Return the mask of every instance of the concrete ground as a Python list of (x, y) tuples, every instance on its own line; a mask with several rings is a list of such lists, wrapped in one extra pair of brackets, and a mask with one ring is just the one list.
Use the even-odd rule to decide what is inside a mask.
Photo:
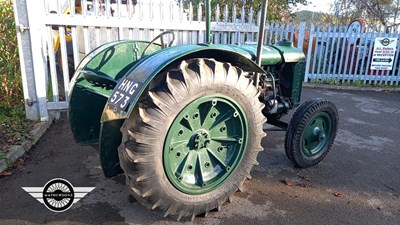
[[(400, 93), (392, 93), (349, 91), (337, 91), (305, 88), (303, 95), (303, 100), (315, 97), (322, 97), (333, 101), (339, 110), (340, 122), (337, 138), (332, 150), (323, 161), (315, 167), (307, 169), (297, 169), (286, 157), (284, 151), (284, 131), (267, 131), (268, 135), (263, 144), (265, 151), (259, 154), (258, 160), (260, 165), (255, 167), (252, 172), (253, 179), (245, 182), (245, 192), (237, 192), (231, 203), (225, 203), (220, 212), (211, 212), (206, 218), (198, 217), (193, 221), (176, 222), (174, 218), (164, 218), (158, 211), (150, 211), (140, 205), (130, 194), (122, 175), (109, 179), (104, 177), (99, 166), (98, 154), (94, 149), (77, 145), (73, 140), (66, 117), (55, 123), (29, 153), (24, 169), (12, 171), (14, 175), (0, 178), (0, 224), (126, 224), (175, 224), (179, 223), (196, 224), (373, 224), (400, 224)], [(59, 177), (69, 180), (75, 187), (97, 187), (65, 213), (55, 213), (50, 211), (20, 187), (42, 187), (48, 180)]]

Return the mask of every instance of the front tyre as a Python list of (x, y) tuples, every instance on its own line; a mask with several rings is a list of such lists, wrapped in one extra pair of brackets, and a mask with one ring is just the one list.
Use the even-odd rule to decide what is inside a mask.
[(314, 166), (320, 162), (328, 153), (335, 139), (338, 127), (338, 113), (334, 104), (330, 101), (319, 99), (313, 99), (304, 103), (297, 109), (290, 122), (285, 137), (285, 149), (287, 157), (298, 166), (304, 168)]
[(219, 209), (222, 204), (240, 187), (246, 178), (250, 178), (250, 171), (256, 163), (257, 153), (262, 150), (261, 139), (266, 135), (263, 131), (264, 118), (261, 112), (263, 105), (258, 99), (258, 92), (249, 79), (245, 77), (242, 70), (235, 67), (228, 63), (219, 62), (212, 59), (193, 59), (184, 61), (176, 68), (159, 75), (157, 79), (150, 84), (149, 90), (125, 122), (122, 128), (123, 138), (119, 151), (120, 162), (127, 178), (127, 183), (130, 187), (135, 198), (141, 203), (151, 209), (159, 209), (166, 215), (178, 215), (178, 220), (182, 217), (204, 214), (215, 208)]

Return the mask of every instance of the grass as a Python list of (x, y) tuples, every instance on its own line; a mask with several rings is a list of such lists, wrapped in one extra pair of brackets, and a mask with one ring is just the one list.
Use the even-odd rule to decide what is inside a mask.
[(23, 106), (15, 107), (6, 107), (0, 105), (0, 158), (4, 157), (4, 155), (8, 150), (10, 146), (15, 145), (21, 144), (22, 142), (31, 138), (29, 133), (36, 121), (27, 120), (24, 113)]
[(367, 87), (371, 88), (375, 87), (380, 88), (395, 89), (398, 87), (393, 85), (382, 83), (381, 85), (380, 83), (368, 82), (368, 80), (365, 84), (364, 81), (359, 79), (348, 81), (344, 81), (339, 79), (329, 78), (327, 79), (312, 79), (310, 83), (315, 84), (320, 84), (338, 86), (344, 86), (363, 87)]

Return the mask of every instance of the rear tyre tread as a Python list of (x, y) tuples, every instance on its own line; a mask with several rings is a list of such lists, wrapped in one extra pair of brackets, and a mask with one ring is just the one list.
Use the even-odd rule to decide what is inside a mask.
[[(120, 163), (126, 175), (127, 183), (131, 188), (133, 196), (142, 204), (151, 209), (157, 209), (163, 212), (165, 217), (169, 215), (177, 215), (179, 219), (189, 216), (193, 219), (196, 216), (203, 213), (207, 214), (211, 210), (215, 208), (220, 209), (222, 204), (231, 198), (234, 192), (238, 189), (243, 191), (242, 185), (246, 178), (251, 178), (250, 171), (253, 166), (258, 164), (256, 159), (258, 152), (262, 150), (261, 140), (266, 134), (261, 131), (266, 120), (258, 110), (264, 107), (258, 100), (259, 91), (251, 84), (251, 81), (243, 76), (242, 70), (235, 67), (228, 63), (219, 62), (212, 59), (193, 59), (184, 61), (175, 69), (170, 70), (157, 76), (165, 76), (164, 81), (150, 85), (148, 95), (142, 98), (139, 105), (134, 110), (121, 128), (123, 136), (122, 142), (119, 148)], [(175, 111), (191, 96), (201, 96), (207, 93), (224, 93), (231, 92), (228, 96), (234, 96), (241, 101), (249, 123), (249, 131), (247, 151), (241, 163), (228, 180), (216, 189), (202, 195), (201, 200), (185, 202), (181, 196), (185, 194), (180, 192), (171, 185), (164, 171), (162, 160), (163, 143), (165, 136), (164, 131), (172, 119), (167, 115), (175, 115)], [(150, 144), (146, 137), (153, 137)]]

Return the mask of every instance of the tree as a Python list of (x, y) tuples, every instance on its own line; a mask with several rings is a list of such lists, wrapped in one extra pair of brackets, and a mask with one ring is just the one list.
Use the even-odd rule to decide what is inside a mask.
[(375, 22), (386, 26), (392, 23), (396, 23), (399, 16), (400, 6), (400, 0), (337, 0), (335, 3), (335, 15), (340, 18), (344, 19), (348, 22), (353, 19), (360, 18), (365, 19), (373, 23)]
[[(288, 19), (290, 16), (293, 8), (298, 6), (299, 4), (303, 5), (307, 5), (309, 3), (308, 0), (268, 0), (268, 12), (267, 16), (268, 20), (273, 20)], [(259, 11), (262, 4), (262, 0), (217, 0), (211, 0), (211, 5), (213, 9), (219, 4), (221, 8), (222, 7), (228, 6), (229, 9), (232, 9), (235, 5), (238, 9), (238, 13), (237, 16), (241, 17), (241, 13), (242, 6), (246, 12), (249, 12), (250, 8), (253, 8), (254, 14), (254, 19), (258, 18), (257, 17), (257, 12)], [(205, 0), (181, 0), (185, 8), (187, 8), (191, 2), (193, 6), (194, 13), (197, 17), (197, 8), (199, 3), (205, 4)], [(215, 14), (214, 10), (212, 12), (214, 18), (215, 18)]]

